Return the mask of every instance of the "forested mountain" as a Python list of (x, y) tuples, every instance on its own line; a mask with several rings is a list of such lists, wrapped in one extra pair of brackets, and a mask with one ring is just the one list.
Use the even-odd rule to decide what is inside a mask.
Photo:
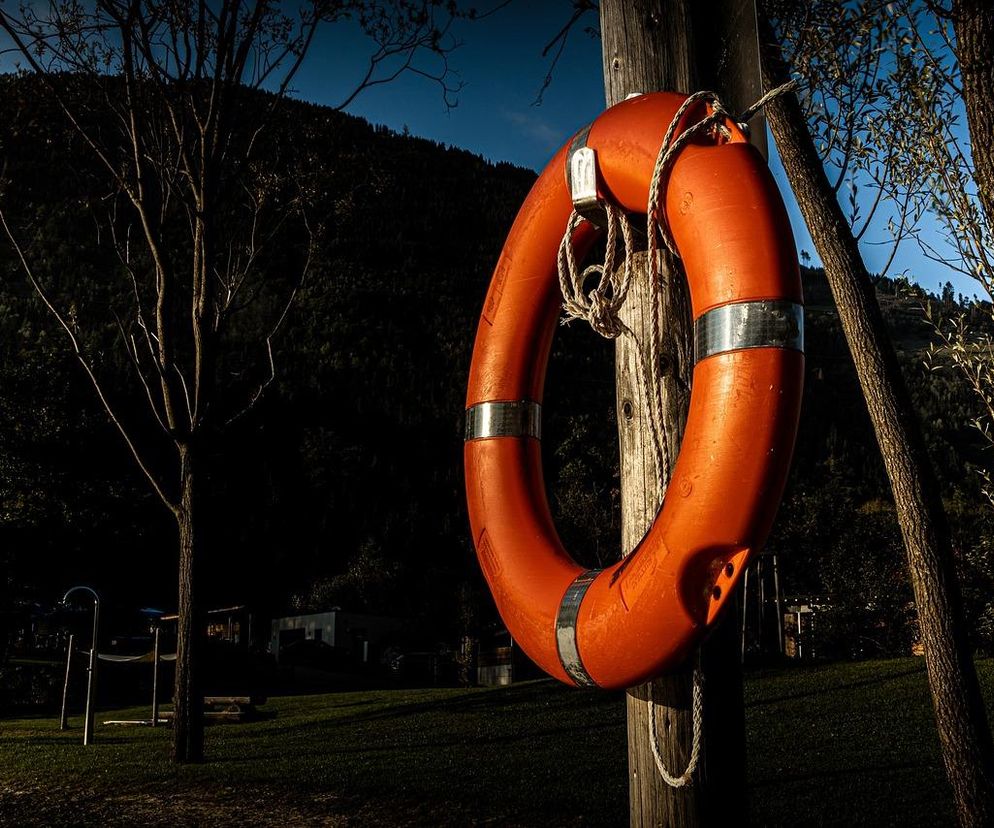
[[(492, 267), (534, 173), (370, 124), (320, 107), (287, 101), (268, 138), (273, 174), (308, 186), (319, 243), (316, 259), (276, 345), (277, 378), (258, 409), (213, 438), (205, 593), (210, 604), (249, 603), (263, 613), (338, 605), (425, 619), (444, 637), (493, 620), (493, 609), (477, 571), (463, 501), (461, 448), (464, 392), (475, 327)], [(5, 569), (7, 600), (53, 601), (72, 582), (91, 583), (119, 604), (174, 606), (176, 561), (171, 522), (140, 477), (67, 346), (66, 338), (34, 294), (5, 239), (0, 247), (0, 560)], [(801, 434), (788, 493), (770, 547), (779, 552), (787, 591), (837, 593), (856, 606), (887, 601), (895, 618), (909, 603), (899, 537), (865, 407), (822, 273), (806, 269), (808, 374)], [(130, 423), (144, 418), (142, 390), (130, 370), (115, 312), (132, 288), (108, 241), (91, 218), (107, 197), (91, 157), (35, 80), (0, 77), (3, 211), (36, 268), (71, 318)], [(552, 506), (567, 546), (591, 565), (612, 560), (619, 533), (612, 346), (580, 324), (562, 328), (554, 350), (546, 399), (546, 473)], [(992, 573), (987, 544), (990, 518), (969, 465), (984, 461), (968, 422), (975, 413), (972, 398), (952, 373), (927, 373), (921, 359), (931, 334), (919, 307), (928, 298), (907, 283), (882, 280), (878, 286), (954, 517), (975, 630), (983, 634)], [(270, 262), (274, 287), (286, 281), (304, 242), (288, 228)], [(238, 383), (246, 371), (237, 347), (224, 381)], [(949, 292), (934, 299), (948, 315), (964, 309)]]

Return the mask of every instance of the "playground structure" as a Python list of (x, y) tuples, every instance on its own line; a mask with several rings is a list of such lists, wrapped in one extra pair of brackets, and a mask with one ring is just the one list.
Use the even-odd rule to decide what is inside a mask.
[[(70, 595), (75, 592), (82, 591), (88, 592), (92, 595), (94, 602), (91, 646), (88, 655), (88, 671), (87, 692), (84, 723), (84, 735), (83, 744), (87, 746), (93, 744), (94, 736), (94, 706), (95, 702), (98, 643), (100, 608), (100, 599), (98, 593), (89, 586), (75, 586), (66, 591), (62, 599), (62, 604), (66, 604)], [(70, 637), (70, 643), (67, 659), (66, 678), (60, 724), (64, 730), (67, 726), (67, 717), (66, 704), (68, 693), (70, 669), (73, 652), (72, 642), (74, 638)]]
[(67, 650), (65, 679), (60, 718), (60, 729), (64, 730), (68, 729), (68, 700), (73, 658), (79, 655), (86, 655), (88, 659), (88, 670), (89, 674), (86, 713), (87, 726), (84, 732), (84, 744), (92, 744), (94, 723), (93, 724), (96, 689), (96, 663), (100, 661), (107, 663), (152, 663), (152, 686), (151, 714), (149, 719), (133, 720), (105, 720), (104, 725), (143, 725), (155, 727), (168, 721), (159, 711), (159, 699), (160, 681), (159, 666), (161, 662), (176, 661), (176, 653), (164, 654), (160, 652), (160, 630), (158, 626), (154, 628), (153, 649), (147, 653), (136, 655), (124, 655), (99, 653), (96, 648), (96, 626), (95, 624), (94, 645), (89, 651), (74, 648), (74, 636), (70, 636)]
[[(60, 730), (67, 730), (69, 726), (69, 693), (75, 662), (82, 658), (87, 659), (88, 685), (86, 713), (88, 724), (85, 744), (91, 744), (94, 737), (94, 721), (96, 698), (96, 666), (100, 661), (107, 665), (141, 665), (148, 664), (152, 665), (150, 712), (148, 718), (103, 720), (102, 724), (109, 726), (137, 726), (156, 727), (171, 724), (173, 713), (160, 710), (163, 682), (160, 668), (163, 662), (176, 662), (176, 652), (162, 653), (163, 641), (170, 641), (169, 629), (162, 626), (176, 619), (175, 615), (159, 615), (152, 627), (152, 645), (150, 650), (134, 654), (100, 652), (95, 645), (88, 649), (77, 647), (78, 636), (70, 633), (66, 656), (65, 673), (60, 716)], [(267, 701), (263, 695), (222, 694), (204, 696), (204, 720), (210, 723), (235, 723), (260, 719), (260, 713), (257, 708)], [(247, 637), (239, 636), (240, 626), (232, 614), (246, 609), (242, 606), (212, 611), (213, 625), (207, 628), (208, 636), (220, 640), (237, 648), (247, 645)], [(95, 625), (93, 642), (97, 641)]]

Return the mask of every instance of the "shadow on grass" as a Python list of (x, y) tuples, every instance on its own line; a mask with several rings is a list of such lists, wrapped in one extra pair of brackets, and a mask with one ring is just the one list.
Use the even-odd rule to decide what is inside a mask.
[[(339, 743), (330, 751), (327, 744), (293, 751), (296, 757), (328, 757), (329, 752), (335, 756), (348, 755), (381, 754), (430, 751), (452, 748), (467, 748), (467, 742), (463, 734), (455, 734), (452, 738), (427, 741), (391, 742), (380, 741), (375, 743), (343, 746)], [(555, 728), (530, 729), (515, 733), (497, 734), (477, 737), (474, 747), (508, 745), (525, 741), (530, 742), (543, 739), (562, 738), (565, 743), (569, 743), (569, 737), (575, 734), (577, 728), (572, 723)], [(265, 750), (256, 753), (227, 757), (223, 760), (225, 764), (248, 763), (281, 758), (283, 748), (279, 745), (273, 745), (273, 751)], [(585, 733), (617, 729), (618, 722), (586, 724)]]
[(941, 770), (941, 765), (934, 762), (919, 761), (911, 762), (876, 763), (865, 766), (851, 766), (839, 769), (826, 769), (813, 772), (795, 773), (779, 773), (769, 780), (754, 780), (750, 783), (754, 789), (774, 788), (787, 783), (803, 783), (853, 778), (886, 777), (896, 772), (925, 771), (931, 772)]
[(49, 744), (70, 746), (74, 744), (81, 744), (82, 740), (82, 733), (67, 733), (60, 735), (40, 735), (35, 732), (25, 732), (18, 735), (8, 735), (3, 739), (3, 743), (9, 744), (13, 744), (17, 742), (30, 742), (31, 746)]
[(324, 710), (329, 713), (351, 707), (362, 707), (375, 709), (357, 710), (352, 714), (341, 716), (317, 717), (305, 722), (293, 723), (279, 728), (282, 732), (319, 725), (339, 726), (347, 724), (381, 721), (393, 721), (417, 716), (424, 713), (459, 713), (474, 714), (483, 711), (490, 712), (513, 707), (531, 708), (538, 701), (542, 701), (544, 712), (551, 713), (574, 709), (589, 709), (592, 702), (596, 704), (605, 700), (606, 696), (602, 691), (568, 690), (550, 696), (549, 689), (555, 687), (554, 680), (540, 680), (535, 682), (504, 688), (455, 694), (448, 698), (435, 698), (411, 701), (404, 701), (389, 697), (390, 693), (402, 694), (410, 691), (383, 691), (385, 695), (375, 700), (329, 704)]
[(917, 667), (870, 678), (826, 685), (813, 690), (800, 690), (794, 693), (788, 693), (747, 701), (745, 705), (748, 708), (776, 705), (782, 702), (800, 699), (818, 697), (842, 691), (881, 686), (892, 681), (910, 676), (924, 674), (924, 667), (918, 668)]

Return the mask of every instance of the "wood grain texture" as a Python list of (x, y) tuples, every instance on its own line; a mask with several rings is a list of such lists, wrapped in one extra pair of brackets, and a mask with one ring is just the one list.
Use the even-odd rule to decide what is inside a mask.
[(956, 0), (953, 5), (954, 25), (957, 47), (957, 58), (961, 72), (963, 97), (971, 140), (971, 153), (974, 164), (974, 176), (980, 200), (989, 226), (994, 227), (994, 140), (994, 57), (992, 53), (992, 39), (994, 35), (994, 5), (988, 0)]
[[(669, 90), (689, 93), (705, 86), (719, 93), (733, 111), (744, 108), (759, 97), (758, 45), (753, 2), (727, 0), (693, 3), (688, 0), (601, 0), (600, 11), (606, 102), (610, 107), (634, 92)], [(702, 654), (705, 683), (704, 750), (693, 785), (678, 789), (669, 788), (658, 774), (650, 745), (646, 685), (630, 689), (627, 696), (629, 761), (630, 821), (633, 826), (693, 826), (717, 823), (742, 824), (746, 819), (744, 719), (738, 641), (732, 612), (712, 635)], [(616, 346), (617, 405), (621, 462), (622, 544), (625, 555), (640, 542), (658, 511), (656, 475), (645, 405), (641, 397), (639, 377), (641, 355), (632, 337), (621, 337)], [(661, 361), (669, 469), (674, 465), (687, 416), (693, 360), (692, 329), (686, 280), (677, 262), (663, 252), (662, 330)], [(691, 747), (692, 664), (652, 683), (661, 753), (670, 772), (677, 775), (686, 767)], [(642, 344), (648, 342), (652, 318), (645, 253), (641, 253), (635, 281), (620, 315)], [(753, 133), (765, 151), (762, 129)]]

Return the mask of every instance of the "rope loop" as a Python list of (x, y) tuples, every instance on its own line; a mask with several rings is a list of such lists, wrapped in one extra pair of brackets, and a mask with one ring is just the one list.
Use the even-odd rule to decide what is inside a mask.
[[(619, 312), (625, 301), (631, 284), (633, 232), (631, 220), (627, 214), (610, 204), (605, 204), (607, 219), (606, 255), (603, 263), (589, 265), (581, 271), (578, 267), (572, 242), (572, 234), (583, 218), (574, 211), (571, 216), (559, 250), (558, 272), (565, 313), (563, 325), (575, 319), (584, 319), (599, 335), (613, 340), (629, 330), (619, 318)], [(617, 265), (619, 229), (624, 252), (623, 269), (619, 272)], [(585, 293), (587, 280), (594, 275), (598, 277), (597, 286)]]
[(703, 688), (704, 678), (699, 659), (693, 674), (692, 711), (692, 742), (691, 753), (685, 770), (678, 776), (670, 775), (662, 757), (657, 735), (656, 708), (653, 699), (651, 681), (647, 686), (648, 732), (650, 744), (657, 769), (661, 777), (670, 787), (677, 788), (689, 785), (698, 766), (701, 750), (703, 726)]
[[(658, 245), (656, 234), (658, 228), (665, 245), (673, 255), (680, 257), (659, 209), (666, 177), (679, 152), (697, 135), (714, 129), (727, 141), (732, 135), (726, 124), (732, 121), (742, 129), (752, 117), (772, 100), (797, 88), (797, 81), (791, 80), (769, 91), (738, 116), (732, 116), (716, 92), (704, 90), (693, 93), (681, 105), (671, 120), (660, 147), (649, 188), (649, 197), (647, 211), (647, 233), (650, 254), (654, 252)], [(676, 135), (680, 123), (688, 110), (702, 100), (710, 104), (711, 112)]]

